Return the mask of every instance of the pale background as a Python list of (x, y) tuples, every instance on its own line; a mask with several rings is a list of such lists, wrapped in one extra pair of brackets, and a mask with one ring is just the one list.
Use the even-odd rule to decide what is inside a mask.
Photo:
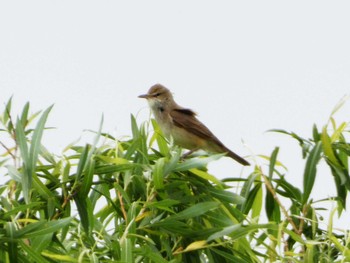
[[(0, 101), (1, 109), (12, 94), (17, 111), (29, 100), (35, 111), (55, 104), (47, 125), (58, 127), (44, 133), (44, 144), (52, 151), (59, 155), (64, 147), (81, 136), (84, 129), (97, 129), (103, 112), (105, 117), (104, 130), (120, 138), (130, 135), (130, 114), (135, 114), (139, 123), (149, 119), (147, 104), (136, 96), (146, 92), (151, 85), (160, 82), (173, 91), (176, 100), (180, 105), (192, 108), (199, 113), (199, 118), (230, 148), (241, 155), (270, 154), (276, 145), (281, 147), (279, 159), (288, 167), (287, 178), (301, 188), (304, 163), (296, 141), (278, 134), (264, 133), (270, 129), (279, 128), (295, 132), (305, 137), (310, 137), (313, 123), (321, 127), (326, 123), (333, 108), (343, 96), (350, 93), (350, 1), (163, 1), (0, 1)], [(253, 168), (242, 168), (227, 157), (210, 165), (210, 172), (221, 178), (248, 174)], [(328, 169), (321, 165), (314, 197), (332, 196), (335, 192), (333, 181)], [(350, 121), (350, 102), (336, 115), (337, 122)], [(257, 158), (258, 163), (264, 165), (264, 161)], [(346, 219), (343, 227), (350, 227)]]

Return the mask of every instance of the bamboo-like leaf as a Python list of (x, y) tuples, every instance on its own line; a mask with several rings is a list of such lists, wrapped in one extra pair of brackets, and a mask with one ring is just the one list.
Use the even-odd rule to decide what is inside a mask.
[(18, 256), (18, 249), (17, 244), (18, 244), (15, 240), (15, 236), (16, 228), (14, 223), (12, 222), (7, 222), (5, 226), (6, 233), (7, 237), (11, 240), (8, 243), (8, 253), (10, 262), (17, 262)]
[[(256, 184), (256, 185), (252, 191), (252, 196), (253, 202), (251, 208), (251, 212), (252, 210), (251, 216), (253, 219), (257, 219), (260, 217), (262, 208), (263, 208), (263, 189), (261, 185), (262, 184)], [(248, 199), (250, 199), (250, 195), (249, 194)], [(249, 201), (250, 200), (246, 201), (249, 202)], [(253, 191), (254, 190), (256, 191)]]
[(346, 95), (341, 98), (341, 99), (336, 105), (333, 109), (331, 113), (331, 116), (333, 116), (345, 103), (349, 98), (349, 95)]
[[(253, 218), (258, 215), (261, 214), (256, 211), (261, 211), (261, 207), (262, 201), (261, 195), (258, 195), (258, 193), (261, 193), (261, 184), (256, 184), (254, 188), (251, 190), (247, 196), (246, 200), (245, 198), (244, 206), (242, 206), (243, 211), (242, 209), (243, 214), (248, 214), (253, 205), (256, 204), (255, 210), (255, 215), (256, 216), (252, 215)], [(259, 205), (257, 205), (257, 204), (261, 204)]]
[(279, 148), (277, 146), (273, 151), (270, 158), (269, 169), (269, 178), (271, 181), (274, 171), (276, 162), (278, 153), (279, 152)]
[(132, 243), (130, 239), (128, 237), (123, 243), (122, 241), (121, 248), (121, 262), (135, 262), (133, 258), (132, 247)]
[(333, 144), (334, 142), (339, 140), (343, 132), (344, 132), (348, 125), (348, 123), (344, 122), (335, 130), (330, 139)]
[(15, 233), (15, 238), (21, 239), (26, 238), (31, 238), (56, 232), (66, 226), (71, 222), (73, 218), (71, 217), (67, 217), (69, 218), (58, 219), (60, 220), (46, 221), (41, 221), (34, 223), (29, 224)]
[(22, 178), (22, 177), (21, 173), (17, 170), (15, 166), (11, 165), (6, 165), (5, 167), (7, 168), (9, 176), (14, 180), (18, 182), (21, 182)]
[(160, 128), (158, 124), (155, 120), (156, 119), (152, 119), (151, 121), (154, 129), (154, 133), (150, 141), (150, 145), (152, 145), (152, 143), (155, 139), (157, 142), (157, 143), (160, 153), (162, 153), (163, 156), (167, 156), (169, 152), (169, 147), (163, 133)]
[(202, 249), (206, 247), (207, 245), (207, 241), (205, 240), (201, 240), (193, 242), (186, 247), (183, 251), (184, 252), (188, 252), (190, 251)]
[(323, 151), (325, 155), (329, 160), (331, 162), (337, 166), (341, 167), (340, 166), (340, 164), (337, 159), (334, 153), (332, 148), (331, 141), (327, 133), (327, 130), (325, 126), (322, 131), (322, 135), (321, 137), (323, 149)]
[(79, 190), (79, 195), (86, 198), (87, 196), (88, 198), (88, 194), (91, 188), (92, 183), (94, 174), (95, 162), (95, 160), (91, 159), (90, 159), (84, 173), (83, 181)]
[(318, 142), (311, 151), (308, 157), (305, 168), (304, 174), (304, 178), (303, 182), (304, 182), (303, 186), (304, 190), (303, 197), (303, 205), (307, 202), (314, 185), (316, 174), (317, 169), (316, 167), (321, 157), (322, 147), (322, 143)]
[(338, 200), (337, 198), (338, 207), (337, 205), (339, 216), (345, 208), (346, 206), (346, 202), (347, 192), (346, 185), (342, 182), (341, 177), (337, 174), (336, 170), (332, 169), (332, 172), (334, 176), (335, 185), (337, 190), (337, 194)]
[(119, 165), (126, 164), (130, 164), (130, 161), (126, 159), (118, 157), (114, 157), (99, 155), (97, 155), (96, 158), (100, 160), (101, 160), (106, 163)]
[(53, 233), (47, 233), (49, 234), (42, 235), (35, 237), (31, 238), (31, 245), (33, 249), (37, 252), (41, 253), (44, 249), (48, 247), (53, 238)]
[(23, 162), (29, 162), (29, 154), (27, 142), (25, 134), (24, 129), (19, 119), (17, 119), (16, 126), (16, 138), (19, 148), (21, 152), (21, 157), (22, 155)]
[(149, 207), (154, 207), (159, 209), (166, 210), (172, 213), (174, 213), (174, 211), (169, 208), (180, 203), (180, 201), (171, 199), (162, 199), (164, 200), (154, 202), (146, 203), (146, 206)]
[(316, 125), (315, 123), (313, 126), (313, 138), (315, 142), (318, 142), (320, 139), (320, 134)]
[(279, 179), (274, 180), (277, 184), (278, 182), (279, 187), (283, 189), (286, 192), (282, 192), (279, 188), (278, 193), (290, 199), (295, 200), (300, 203), (302, 202), (302, 195), (301, 190), (296, 187), (290, 183), (286, 181), (284, 177), (282, 177)]
[(80, 157), (77, 170), (76, 176), (76, 180), (78, 183), (83, 174), (83, 172), (87, 162), (88, 162), (88, 156), (90, 148), (90, 145), (87, 144), (84, 148), (83, 152)]
[(192, 168), (194, 169), (189, 169), (190, 172), (206, 180), (210, 181), (215, 184), (218, 185), (223, 185), (223, 183), (218, 179), (214, 176), (210, 174), (209, 173), (202, 170), (196, 169), (198, 168)]
[(33, 170), (32, 163), (30, 159), (30, 154), (28, 149), (27, 140), (25, 134), (24, 129), (19, 119), (18, 120), (17, 118), (15, 134), (16, 132), (16, 140), (20, 150), (21, 155), (23, 162), (23, 167), (21, 179), (23, 194), (26, 203), (29, 203), (30, 200), (29, 195), (31, 187)]
[(163, 184), (165, 174), (164, 173), (165, 158), (162, 158), (158, 159), (154, 167), (152, 176), (155, 189), (160, 190), (164, 188), (164, 182)]
[(229, 226), (212, 235), (208, 237), (206, 241), (209, 242), (218, 238), (220, 238), (224, 236), (226, 236), (230, 234), (235, 230), (242, 227), (240, 224), (236, 224), (236, 225)]
[(30, 247), (22, 241), (20, 243), (21, 247), (27, 254), (27, 255), (30, 260), (30, 262), (47, 263), (49, 263), (49, 261), (45, 259), (45, 258), (41, 256), (41, 254), (36, 251), (33, 247)]
[[(155, 251), (149, 247), (147, 246), (145, 246), (142, 250), (141, 255), (142, 255), (150, 260), (149, 262), (166, 263), (170, 262), (162, 257), (160, 252), (159, 251)], [(176, 263), (174, 262), (173, 262), (171, 263)], [(156, 252), (158, 253), (155, 253)]]
[(124, 172), (128, 170), (130, 170), (137, 167), (142, 167), (142, 165), (131, 163), (130, 164), (112, 165), (107, 165), (95, 167), (94, 173), (97, 174), (112, 174), (118, 172)]
[(77, 194), (73, 196), (75, 203), (76, 204), (80, 219), (84, 230), (87, 236), (90, 237), (91, 232), (93, 228), (92, 226), (93, 222), (94, 221), (90, 221), (91, 217), (91, 212), (92, 214), (91, 208), (88, 204), (89, 200), (90, 201), (86, 196), (82, 196), (78, 194)]
[(217, 208), (221, 204), (217, 202), (203, 202), (194, 205), (182, 211), (175, 215), (173, 215), (167, 218), (166, 220), (181, 220), (195, 217), (204, 214), (208, 211)]
[(274, 198), (271, 192), (267, 189), (266, 188), (265, 207), (266, 213), (269, 220), (269, 221), (273, 222), (280, 223), (281, 219), (281, 215), (280, 208), (278, 204)]
[(43, 206), (44, 204), (44, 202), (32, 202), (28, 204), (25, 204), (14, 207), (10, 210), (6, 212), (2, 215), (3, 218), (10, 217), (8, 216), (14, 215), (20, 212), (25, 213), (27, 209), (37, 209)]
[(26, 127), (26, 126), (28, 122), (28, 114), (30, 106), (29, 102), (27, 102), (24, 107), (22, 111), (21, 117), (20, 119), (22, 126), (22, 127)]
[(131, 117), (131, 126), (133, 138), (135, 139), (139, 138), (140, 134), (139, 129), (135, 118), (132, 114)]
[(98, 131), (96, 134), (92, 145), (89, 149), (86, 158), (86, 160), (78, 167), (82, 169), (80, 170), (77, 177), (78, 179), (81, 175), (84, 170), (84, 175), (82, 183), (80, 188), (79, 193), (82, 197), (87, 197), (91, 187), (94, 173), (95, 165), (95, 161), (93, 156), (96, 150), (99, 139), (100, 139), (103, 125), (104, 118), (103, 115), (102, 115)]
[(10, 118), (10, 116), (12, 105), (12, 95), (6, 104), (5, 109), (3, 115), (3, 123), (5, 126), (7, 122)]
[(52, 109), (53, 105), (44, 111), (41, 117), (38, 122), (36, 127), (33, 133), (31, 144), (29, 152), (30, 157), (30, 166), (33, 170), (34, 171), (40, 150), (41, 146), (41, 140), (45, 126), (46, 121), (49, 113)]
[(305, 244), (305, 242), (303, 238), (299, 235), (292, 231), (287, 228), (284, 228), (283, 231), (285, 232), (293, 239), (297, 242), (298, 242), (303, 245)]
[(41, 254), (47, 258), (48, 258), (55, 262), (69, 262), (76, 263), (77, 261), (77, 259), (75, 257), (67, 255), (56, 254), (50, 251), (43, 251)]
[(242, 204), (245, 202), (245, 198), (239, 195), (232, 192), (214, 188), (208, 188), (207, 191), (213, 196), (222, 202), (227, 202), (231, 204)]

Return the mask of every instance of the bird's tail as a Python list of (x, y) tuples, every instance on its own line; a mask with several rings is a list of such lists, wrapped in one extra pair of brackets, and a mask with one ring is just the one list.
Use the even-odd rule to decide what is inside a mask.
[(230, 150), (226, 148), (227, 156), (231, 157), (233, 159), (241, 164), (245, 166), (249, 166), (251, 164), (243, 158), (238, 155)]

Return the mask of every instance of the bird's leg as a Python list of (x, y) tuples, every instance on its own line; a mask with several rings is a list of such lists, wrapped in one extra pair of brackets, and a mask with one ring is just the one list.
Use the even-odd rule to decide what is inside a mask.
[(199, 150), (199, 148), (196, 148), (192, 149), (187, 152), (183, 154), (181, 158), (184, 159), (188, 156), (192, 154), (194, 152), (198, 150)]

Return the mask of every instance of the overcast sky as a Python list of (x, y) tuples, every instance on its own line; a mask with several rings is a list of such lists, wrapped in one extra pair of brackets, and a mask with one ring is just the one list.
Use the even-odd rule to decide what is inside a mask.
[[(102, 113), (105, 117), (104, 130), (120, 138), (130, 134), (130, 114), (135, 114), (140, 123), (149, 119), (149, 112), (145, 101), (136, 97), (144, 93), (155, 83), (162, 83), (172, 91), (178, 104), (191, 108), (199, 113), (199, 118), (232, 150), (244, 156), (259, 154), (269, 155), (276, 145), (281, 147), (280, 160), (289, 168), (286, 179), (301, 187), (304, 163), (297, 143), (284, 136), (264, 132), (270, 129), (280, 128), (294, 131), (305, 137), (310, 137), (313, 123), (317, 123), (320, 127), (326, 123), (333, 108), (344, 95), (350, 93), (350, 1), (153, 1), (0, 1), (0, 102), (2, 106), (12, 94), (15, 108), (21, 108), (26, 101), (30, 101), (34, 111), (54, 105), (48, 124), (58, 128), (44, 133), (44, 144), (57, 154), (67, 145), (79, 137), (84, 129), (97, 129)], [(241, 166), (225, 158), (210, 166), (211, 172), (221, 178), (241, 174)], [(331, 176), (327, 169), (322, 169), (324, 180), (317, 179), (320, 196), (331, 195), (335, 193)], [(350, 100), (336, 116), (337, 122), (350, 121)], [(244, 168), (243, 174), (249, 173), (252, 168)], [(262, 159), (257, 159), (258, 163), (263, 164)]]

